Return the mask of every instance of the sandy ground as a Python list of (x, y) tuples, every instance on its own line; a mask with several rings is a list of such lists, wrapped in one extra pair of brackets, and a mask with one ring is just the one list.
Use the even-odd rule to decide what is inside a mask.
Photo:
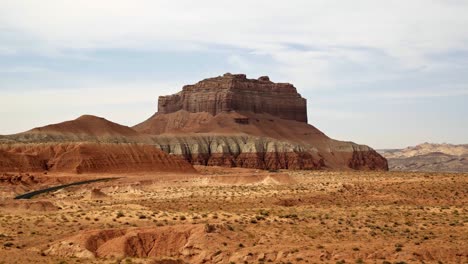
[[(82, 175), (4, 174), (0, 183), (0, 263), (468, 263), (468, 174), (373, 172), (283, 171), (273, 172), (234, 168), (198, 167), (199, 174), (186, 174)], [(85, 179), (120, 176), (117, 180), (72, 187), (26, 200), (13, 200), (14, 195), (46, 187)]]

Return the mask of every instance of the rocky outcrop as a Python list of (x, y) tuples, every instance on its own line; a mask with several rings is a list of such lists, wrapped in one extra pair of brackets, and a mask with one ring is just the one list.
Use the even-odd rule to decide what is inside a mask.
[(184, 160), (176, 156), (171, 156), (164, 152), (150, 145), (124, 144), (73, 143), (57, 143), (53, 144), (26, 144), (0, 145), (0, 171), (5, 172), (41, 172), (45, 171), (58, 172), (87, 173), (109, 173), (158, 171), (163, 172), (195, 172), (194, 168)]
[(294, 86), (288, 83), (275, 83), (270, 81), (268, 77), (264, 76), (257, 79), (247, 79), (245, 74), (225, 74), (222, 76), (203, 80), (193, 85), (188, 85), (184, 86), (181, 92), (173, 95), (159, 97), (158, 104), (158, 113), (165, 114), (176, 112), (182, 110), (193, 113), (206, 112), (214, 116), (222, 112), (236, 111), (240, 112), (265, 113), (273, 115), (284, 119), (295, 120), (301, 122), (307, 122), (307, 118), (306, 99), (302, 98)]
[(378, 153), (372, 149), (366, 150), (357, 150), (352, 152), (352, 155), (348, 162), (348, 167), (357, 170), (388, 170), (388, 164), (386, 160)]

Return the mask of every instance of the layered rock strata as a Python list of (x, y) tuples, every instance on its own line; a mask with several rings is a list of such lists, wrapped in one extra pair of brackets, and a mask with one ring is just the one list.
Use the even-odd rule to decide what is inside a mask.
[(255, 137), (244, 135), (220, 136), (222, 135), (215, 136), (209, 135), (179, 136), (163, 136), (153, 137), (156, 146), (162, 150), (171, 154), (182, 157), (186, 160), (195, 165), (216, 166), (254, 168), (275, 170), (278, 169), (321, 169), (324, 165), (323, 159), (313, 150), (289, 143), (268, 138)]
[[(307, 124), (306, 101), (291, 84), (273, 82), (266, 76), (255, 79), (248, 79), (242, 74), (226, 74), (218, 77), (206, 79), (193, 85), (184, 86), (180, 93), (159, 98), (158, 112), (145, 121), (131, 128), (114, 123), (102, 118), (86, 115), (74, 120), (38, 128), (23, 133), (7, 136), (0, 136), (0, 166), (15, 171), (32, 171), (49, 170), (83, 172), (126, 171), (158, 171), (163, 170), (194, 171), (190, 163), (198, 165), (237, 167), (268, 169), (291, 169), (388, 170), (387, 160), (367, 146), (331, 139), (312, 125)], [(23, 144), (20, 148), (17, 143)]]
[(241, 112), (245, 111), (255, 113), (267, 113), (284, 119), (295, 120), (301, 122), (307, 122), (307, 118), (306, 99), (302, 98), (293, 85), (288, 83), (273, 83), (266, 76), (255, 79), (247, 79), (245, 74), (226, 74), (222, 76), (203, 80), (193, 85), (188, 85), (184, 86), (181, 92), (173, 95), (159, 97), (158, 104), (158, 113), (163, 114), (167, 114), (183, 110), (193, 113), (206, 112), (214, 116), (222, 112), (237, 111)]
[(42, 172), (46, 171), (55, 172), (86, 173), (109, 173), (132, 172), (195, 172), (194, 168), (186, 161), (176, 156), (172, 156), (150, 145), (126, 144), (73, 143), (47, 143), (43, 144), (18, 144), (0, 145), (0, 172)]
[(350, 142), (344, 142), (331, 139), (322, 132), (307, 123), (306, 101), (291, 84), (273, 83), (267, 76), (248, 80), (244, 74), (226, 74), (218, 77), (206, 79), (194, 85), (185, 85), (180, 93), (159, 98), (158, 112), (147, 120), (133, 127), (138, 132), (151, 135), (155, 145), (169, 153), (183, 157), (193, 164), (214, 165), (269, 169), (353, 169), (388, 170), (387, 161), (371, 148)]

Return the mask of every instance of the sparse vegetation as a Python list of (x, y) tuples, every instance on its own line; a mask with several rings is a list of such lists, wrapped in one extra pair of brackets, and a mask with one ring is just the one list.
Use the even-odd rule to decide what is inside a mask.
[[(91, 230), (164, 229), (172, 233), (182, 227), (198, 226), (206, 239), (206, 245), (199, 245), (201, 239), (194, 239), (194, 243), (209, 256), (229, 263), (234, 252), (241, 252), (241, 257), (234, 259), (236, 263), (316, 263), (413, 263), (409, 258), (422, 262), (424, 252), (438, 252), (441, 263), (457, 262), (450, 250), (464, 243), (462, 234), (468, 220), (468, 179), (466, 175), (432, 175), (428, 178), (418, 173), (343, 172), (299, 171), (290, 171), (295, 183), (270, 185), (260, 184), (239, 185), (225, 184), (191, 184), (189, 180), (175, 180), (171, 177), (170, 186), (149, 183), (133, 191), (127, 186), (105, 193), (113, 199), (93, 200), (87, 199), (78, 188), (55, 193), (52, 201), (60, 201), (60, 209), (28, 214), (0, 208), (1, 241), (4, 255), (17, 248), (29, 255), (29, 248), (39, 244), (44, 247), (35, 255), (47, 262), (57, 263), (55, 254), (46, 250), (57, 245), (62, 239)], [(380, 250), (373, 244), (382, 246), (388, 254), (379, 259), (358, 258)], [(337, 248), (344, 254), (341, 260), (332, 259), (330, 252)], [(66, 240), (65, 247), (78, 248), (82, 246), (79, 241)], [(139, 258), (121, 258), (120, 263), (128, 261), (141, 262)], [(80, 258), (66, 258), (67, 263), (78, 263)], [(222, 177), (230, 177), (229, 171), (225, 170)], [(454, 193), (458, 193), (456, 199), (452, 198)]]

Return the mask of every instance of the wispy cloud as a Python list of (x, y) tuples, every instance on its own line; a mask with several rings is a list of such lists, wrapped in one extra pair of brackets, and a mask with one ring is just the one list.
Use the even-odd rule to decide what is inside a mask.
[(465, 26), (468, 20), (465, 15), (468, 3), (459, 1), (457, 5), (443, 1), (395, 1), (385, 4), (370, 0), (360, 0), (348, 3), (341, 1), (318, 1), (296, 0), (290, 2), (252, 1), (242, 0), (231, 3), (208, 0), (194, 2), (186, 0), (174, 1), (89, 1), (51, 0), (36, 2), (18, 0), (2, 2), (0, 10), (2, 25), (8, 29), (35, 36), (38, 42), (58, 48), (141, 48), (163, 48), (159, 41), (168, 48), (203, 46), (203, 43), (215, 43), (261, 50), (273, 44), (304, 51), (306, 47), (339, 45), (372, 47), (383, 50), (409, 64), (415, 62), (427, 52), (456, 47), (465, 48), (468, 31)]

